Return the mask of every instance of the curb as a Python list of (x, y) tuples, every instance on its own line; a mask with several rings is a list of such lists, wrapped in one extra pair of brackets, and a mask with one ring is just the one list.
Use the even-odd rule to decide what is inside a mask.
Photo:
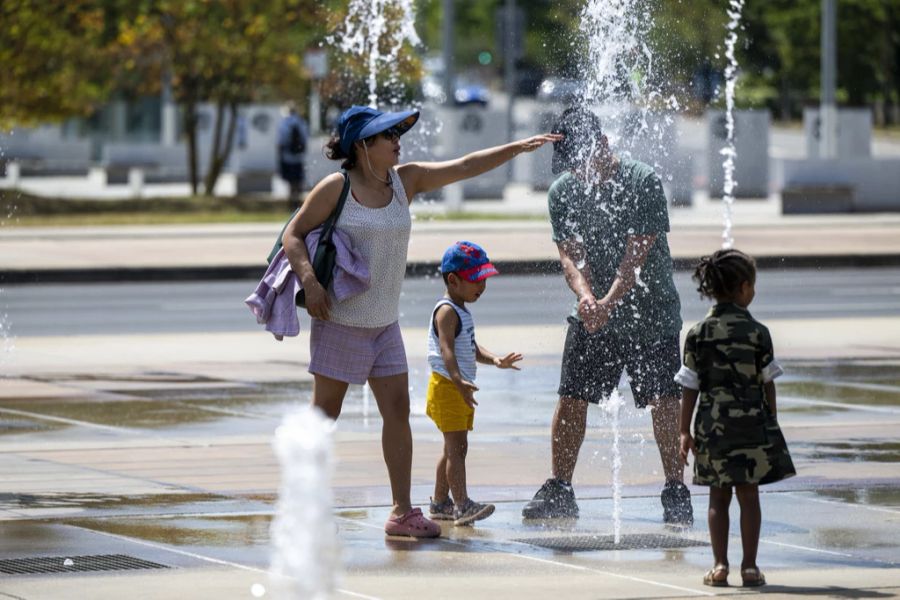
[[(127, 267), (104, 267), (88, 268), (25, 270), (8, 269), (0, 271), (0, 284), (102, 283), (129, 282), (233, 280), (238, 279), (259, 279), (265, 271), (264, 264), (256, 265), (234, 266), (223, 265), (219, 266)], [(812, 255), (777, 257), (773, 256), (755, 257), (759, 269), (859, 268), (900, 267), (900, 254), (869, 254), (865, 255)], [(510, 261), (493, 261), (500, 272), (513, 275), (538, 275), (557, 274), (561, 272), (559, 260), (540, 260)], [(438, 275), (439, 262), (423, 261), (407, 263), (406, 277), (424, 277)], [(678, 257), (673, 260), (676, 271), (691, 271), (699, 258)]]

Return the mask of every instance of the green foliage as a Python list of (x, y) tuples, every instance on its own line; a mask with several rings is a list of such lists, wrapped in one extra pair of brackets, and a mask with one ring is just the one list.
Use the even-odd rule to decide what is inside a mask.
[(0, 126), (35, 124), (50, 121), (59, 121), (71, 116), (88, 115), (104, 102), (115, 85), (119, 71), (121, 51), (116, 39), (116, 17), (119, 2), (90, 0), (3, 0), (0, 4)]
[[(131, 97), (158, 93), (163, 79), (170, 78), (176, 100), (188, 109), (199, 101), (211, 101), (222, 107), (223, 139), (228, 137), (228, 114), (244, 102), (305, 98), (311, 85), (302, 63), (303, 52), (331, 34), (346, 17), (348, 0), (0, 0), (0, 126), (24, 125), (89, 115), (115, 94)], [(821, 0), (745, 0), (737, 55), (741, 67), (737, 100), (740, 105), (768, 106), (784, 116), (797, 115), (800, 107), (818, 98), (820, 54), (819, 43)], [(900, 103), (900, 0), (838, 0), (838, 97), (848, 104)], [(655, 54), (654, 84), (686, 96), (697, 68), (705, 63), (723, 70), (727, 0), (644, 0), (655, 22), (648, 41)], [(524, 59), (521, 63), (551, 74), (577, 75), (579, 16), (586, 0), (516, 0), (525, 17)], [(499, 75), (503, 49), (496, 46), (497, 16), (506, 0), (455, 0), (455, 40), (457, 69), (480, 68)], [(342, 106), (367, 99), (365, 59), (331, 52), (331, 72), (320, 89), (326, 101)], [(443, 0), (417, 0), (418, 29), (426, 49), (436, 53), (441, 47)], [(400, 101), (411, 99), (421, 73), (420, 48), (406, 47), (398, 58)], [(478, 67), (477, 56), (487, 50), (496, 58), (488, 67)], [(385, 83), (378, 91), (381, 98), (399, 94)]]

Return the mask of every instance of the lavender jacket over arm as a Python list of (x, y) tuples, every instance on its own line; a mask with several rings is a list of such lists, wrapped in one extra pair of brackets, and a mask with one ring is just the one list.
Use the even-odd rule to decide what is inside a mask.
[[(267, 270), (253, 292), (245, 301), (259, 324), (264, 324), (266, 330), (271, 332), (279, 342), (286, 336), (293, 337), (299, 335), (300, 327), (295, 302), (296, 294), (303, 288), (300, 280), (293, 272), (283, 248), (273, 258)], [(335, 229), (332, 239), (336, 248), (336, 263), (331, 288), (338, 303), (366, 291), (370, 285), (370, 276), (367, 264), (357, 250), (353, 246), (349, 237), (339, 229)], [(322, 230), (320, 226), (307, 234), (304, 240), (310, 256), (314, 256)]]

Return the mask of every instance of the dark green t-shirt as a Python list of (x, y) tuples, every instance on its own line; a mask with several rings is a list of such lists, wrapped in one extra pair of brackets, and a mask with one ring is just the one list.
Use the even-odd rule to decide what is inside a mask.
[[(655, 241), (638, 276), (635, 286), (623, 299), (623, 304), (615, 309), (604, 330), (610, 334), (644, 340), (659, 339), (681, 333), (680, 303), (673, 279), (673, 266), (666, 235), (669, 230), (667, 204), (660, 180), (651, 167), (638, 161), (622, 159), (618, 170), (612, 179), (592, 187), (568, 172), (557, 179), (549, 190), (549, 207), (554, 242), (574, 240), (584, 246), (594, 294), (599, 299), (607, 294), (624, 255), (629, 235), (656, 235)], [(577, 305), (573, 314), (577, 319)]]

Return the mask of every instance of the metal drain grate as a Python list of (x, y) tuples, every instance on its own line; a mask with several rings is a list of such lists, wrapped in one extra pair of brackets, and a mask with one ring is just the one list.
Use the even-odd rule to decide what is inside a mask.
[(0, 559), (0, 573), (9, 574), (40, 574), (74, 572), (150, 569), (170, 568), (165, 565), (121, 554), (105, 555), (38, 557), (8, 559)]
[(574, 552), (581, 551), (598, 551), (652, 549), (666, 549), (709, 546), (706, 542), (676, 536), (657, 534), (628, 534), (620, 536), (619, 544), (616, 544), (612, 535), (582, 535), (515, 539), (514, 541), (554, 550)]

